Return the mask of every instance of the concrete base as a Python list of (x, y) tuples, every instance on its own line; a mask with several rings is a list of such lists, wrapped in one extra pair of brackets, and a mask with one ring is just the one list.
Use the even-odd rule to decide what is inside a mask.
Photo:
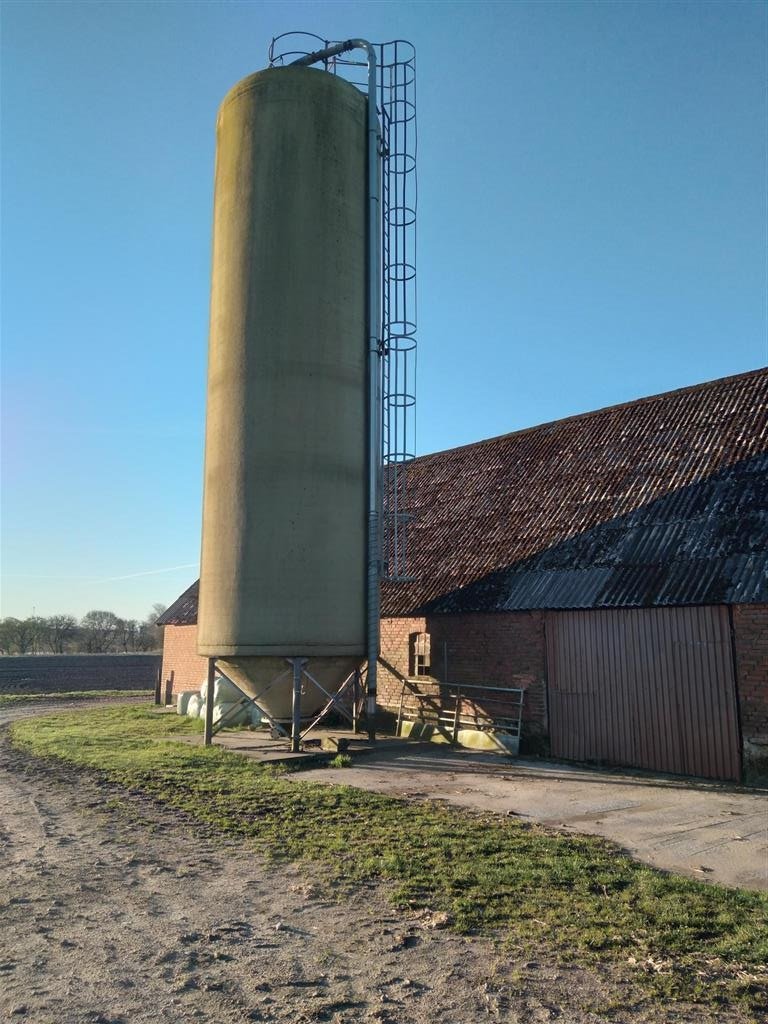
[[(335, 756), (338, 752), (345, 751), (352, 755), (368, 754), (384, 748), (405, 748), (410, 743), (393, 737), (379, 737), (372, 745), (363, 733), (355, 733), (350, 730), (317, 728), (312, 730), (311, 738), (303, 741), (303, 750), (294, 754), (290, 748), (290, 739), (286, 737), (272, 738), (267, 730), (218, 732), (213, 739), (214, 745), (262, 762), (317, 762), (321, 764)], [(180, 741), (201, 746), (203, 739), (201, 735), (177, 737)]]
[(321, 749), (325, 751), (330, 751), (338, 753), (347, 751), (350, 746), (350, 739), (347, 737), (343, 737), (336, 735), (321, 738)]
[[(519, 737), (513, 737), (506, 733), (495, 731), (485, 731), (473, 729), (458, 729), (456, 740), (456, 746), (475, 750), (501, 752), (516, 757), (519, 752)], [(440, 744), (452, 744), (452, 738), (447, 732), (432, 724), (417, 722), (402, 722), (400, 733), (400, 737)]]

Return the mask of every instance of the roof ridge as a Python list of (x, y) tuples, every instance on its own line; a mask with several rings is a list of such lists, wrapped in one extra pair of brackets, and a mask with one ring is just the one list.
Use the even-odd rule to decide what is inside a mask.
[(768, 365), (751, 370), (683, 387), (606, 406), (561, 418), (544, 422), (476, 441), (416, 456), (411, 462), (419, 462), (451, 453), (482, 446), (529, 433), (549, 427), (564, 425), (633, 406), (640, 406), (674, 396), (679, 396), (689, 392), (702, 391), (711, 387), (762, 375), (768, 376)]

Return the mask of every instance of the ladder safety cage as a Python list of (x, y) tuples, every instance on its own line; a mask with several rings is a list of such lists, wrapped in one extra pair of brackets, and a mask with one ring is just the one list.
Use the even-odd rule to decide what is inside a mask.
[[(382, 251), (380, 288), (382, 318), (380, 338), (381, 368), (381, 575), (384, 579), (403, 582), (414, 578), (408, 572), (408, 524), (411, 518), (407, 487), (407, 464), (415, 457), (417, 333), (416, 271), (417, 149), (415, 90), (415, 49), (408, 41), (398, 40), (373, 45), (378, 65), (376, 101), (382, 136), (381, 169), (381, 229)], [(269, 51), (269, 66), (286, 66), (307, 55), (334, 47), (340, 41), (326, 40), (311, 33), (290, 32), (273, 38)], [(329, 73), (336, 74), (368, 94), (367, 62), (348, 50), (317, 61)]]

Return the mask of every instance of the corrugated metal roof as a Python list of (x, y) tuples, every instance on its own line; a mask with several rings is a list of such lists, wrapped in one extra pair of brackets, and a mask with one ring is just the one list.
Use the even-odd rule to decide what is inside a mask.
[[(571, 608), (768, 602), (768, 369), (762, 369), (555, 422), (416, 459), (408, 468), (410, 510), (414, 516), (409, 536), (410, 568), (416, 583), (383, 585), (383, 615), (406, 615), (421, 611), (500, 611), (533, 608)], [(195, 584), (163, 616), (160, 623), (189, 624), (196, 619), (197, 590)]]
[(409, 487), (414, 521), (409, 543), (414, 584), (385, 584), (383, 614), (400, 615), (421, 611), (497, 611), (532, 608), (575, 608), (768, 601), (768, 372), (767, 368), (559, 421), (418, 459), (409, 468)]

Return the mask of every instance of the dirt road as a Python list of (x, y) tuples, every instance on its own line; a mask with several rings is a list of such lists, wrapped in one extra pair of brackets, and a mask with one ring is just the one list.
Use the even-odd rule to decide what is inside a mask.
[[(628, 991), (608, 973), (529, 960), (509, 961), (488, 941), (464, 938), (433, 927), (428, 916), (403, 918), (386, 902), (386, 892), (370, 888), (343, 898), (303, 869), (265, 866), (241, 843), (224, 843), (148, 802), (68, 770), (43, 766), (11, 750), (4, 735), (0, 747), (0, 1019), (59, 1024), (139, 1024), (146, 1021), (239, 1023), (245, 1021), (419, 1024), (506, 1021), (522, 1024), (558, 1020), (574, 1024), (593, 1024), (607, 1019), (601, 1008), (622, 1003)], [(704, 1021), (711, 1018), (700, 1009), (627, 1009), (612, 1012), (610, 1021)], [(0, 721), (43, 710), (17, 709), (0, 713)]]

